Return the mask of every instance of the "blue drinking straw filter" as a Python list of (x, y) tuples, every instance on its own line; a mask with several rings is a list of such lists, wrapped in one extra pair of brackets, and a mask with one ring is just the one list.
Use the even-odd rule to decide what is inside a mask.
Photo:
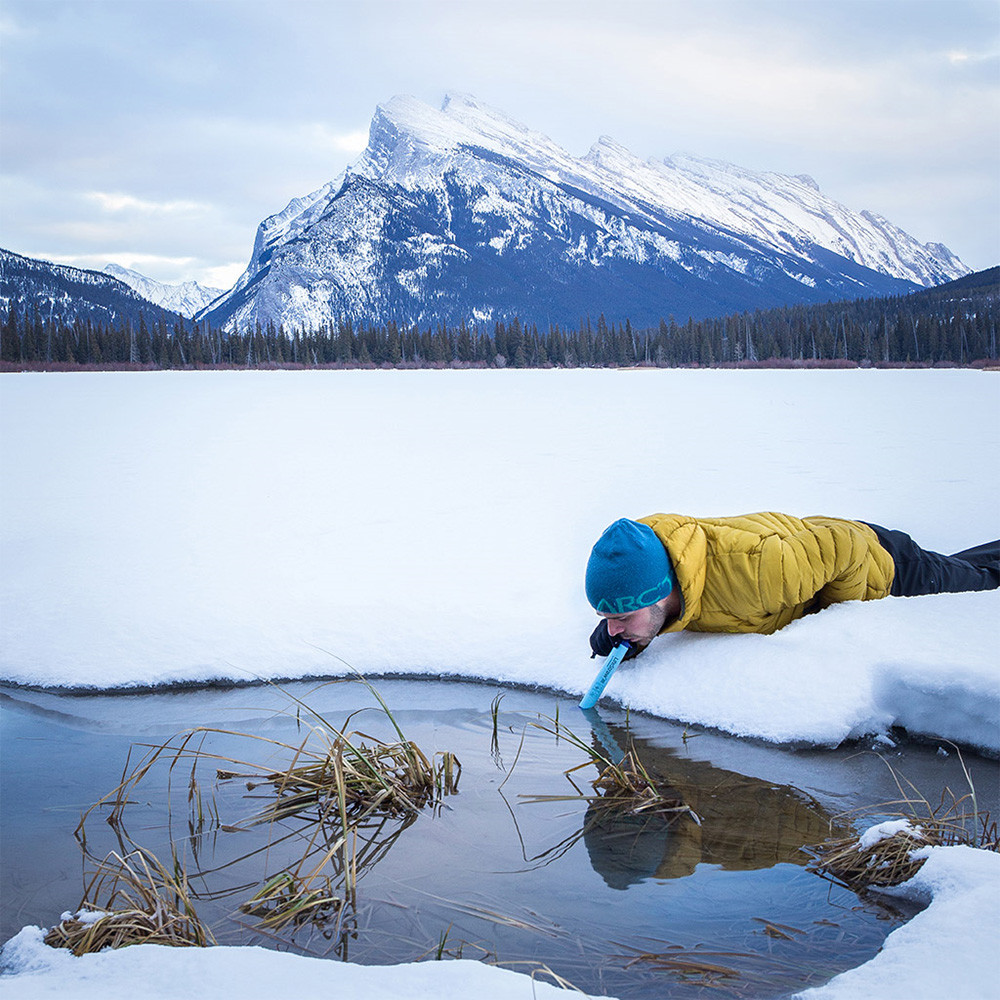
[(607, 658), (601, 670), (591, 685), (589, 689), (579, 704), (580, 708), (585, 710), (594, 707), (600, 698), (611, 677), (631, 647), (627, 641), (621, 641), (612, 651)]

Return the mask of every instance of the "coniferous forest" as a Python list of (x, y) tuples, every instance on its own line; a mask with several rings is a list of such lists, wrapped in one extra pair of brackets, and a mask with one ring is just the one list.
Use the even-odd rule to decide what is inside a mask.
[(5, 369), (281, 367), (379, 367), (398, 368), (491, 367), (499, 368), (763, 365), (989, 365), (997, 362), (1000, 309), (1000, 268), (993, 268), (944, 285), (904, 296), (781, 308), (678, 323), (673, 317), (662, 319), (657, 327), (638, 329), (628, 323), (607, 323), (603, 316), (582, 319), (575, 330), (523, 324), (517, 318), (488, 325), (366, 325), (343, 320), (310, 332), (266, 325), (235, 333), (180, 319), (128, 319), (116, 322), (79, 318), (69, 321), (10, 306), (0, 325), (0, 358)]

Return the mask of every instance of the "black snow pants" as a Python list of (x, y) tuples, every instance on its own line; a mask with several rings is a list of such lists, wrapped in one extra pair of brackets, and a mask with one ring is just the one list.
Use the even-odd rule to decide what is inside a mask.
[(890, 554), (896, 568), (890, 592), (892, 596), (915, 596), (931, 594), (989, 590), (1000, 587), (1000, 541), (989, 542), (948, 556), (920, 548), (907, 533), (864, 522), (875, 531), (880, 543)]

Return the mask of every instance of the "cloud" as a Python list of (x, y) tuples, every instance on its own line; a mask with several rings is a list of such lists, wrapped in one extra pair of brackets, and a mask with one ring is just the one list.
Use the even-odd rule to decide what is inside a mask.
[(90, 270), (102, 271), (107, 264), (115, 264), (130, 269), (167, 284), (180, 284), (188, 280), (196, 280), (200, 285), (228, 290), (234, 284), (245, 268), (245, 263), (235, 262), (216, 264), (188, 256), (168, 256), (138, 252), (128, 252), (113, 249), (106, 251), (97, 250), (81, 254), (49, 253), (43, 250), (34, 254), (37, 258), (58, 264)]
[(361, 153), (367, 145), (369, 134), (368, 129), (361, 129), (353, 131), (343, 132), (334, 131), (324, 124), (320, 123), (313, 123), (302, 126), (303, 133), (310, 138), (312, 147), (321, 149), (325, 147), (338, 153), (344, 153), (357, 155)]
[(966, 50), (957, 50), (953, 49), (946, 52), (945, 56), (948, 62), (954, 65), (960, 65), (973, 64), (985, 62), (995, 62), (997, 59), (997, 52), (970, 52)]
[(221, 264), (202, 268), (198, 273), (197, 281), (204, 286), (219, 288), (227, 290), (233, 286), (246, 268), (246, 262), (231, 262), (226, 264)]
[(112, 263), (147, 274), (150, 269), (158, 270), (169, 269), (187, 269), (196, 262), (194, 257), (173, 257), (144, 253), (125, 253), (118, 251), (110, 251), (106, 253), (96, 251), (91, 253), (79, 254), (46, 254), (41, 258), (54, 263), (94, 270), (101, 270), (105, 265)]
[(250, 252), (255, 221), (246, 222), (229, 217), (225, 205), (175, 199), (157, 200), (115, 191), (79, 191), (41, 179), (6, 174), (0, 180), (3, 195), (4, 247), (28, 256), (98, 270), (110, 262), (133, 268), (157, 280), (175, 284), (191, 278), (221, 288), (228, 273), (241, 273)]
[(22, 38), (29, 38), (36, 33), (37, 29), (27, 26), (21, 21), (14, 18), (10, 13), (6, 11), (0, 14), (0, 39), (9, 43)]
[(149, 214), (187, 214), (207, 211), (209, 206), (203, 203), (182, 200), (156, 201), (139, 198), (129, 194), (92, 191), (86, 193), (85, 197), (94, 202), (104, 211), (111, 213), (134, 212)]

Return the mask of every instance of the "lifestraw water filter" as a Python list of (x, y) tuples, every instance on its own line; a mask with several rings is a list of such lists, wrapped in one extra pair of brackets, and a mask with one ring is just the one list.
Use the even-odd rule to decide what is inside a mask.
[(621, 641), (608, 656), (600, 672), (579, 704), (580, 709), (589, 709), (596, 705), (611, 677), (631, 647), (627, 641)]

